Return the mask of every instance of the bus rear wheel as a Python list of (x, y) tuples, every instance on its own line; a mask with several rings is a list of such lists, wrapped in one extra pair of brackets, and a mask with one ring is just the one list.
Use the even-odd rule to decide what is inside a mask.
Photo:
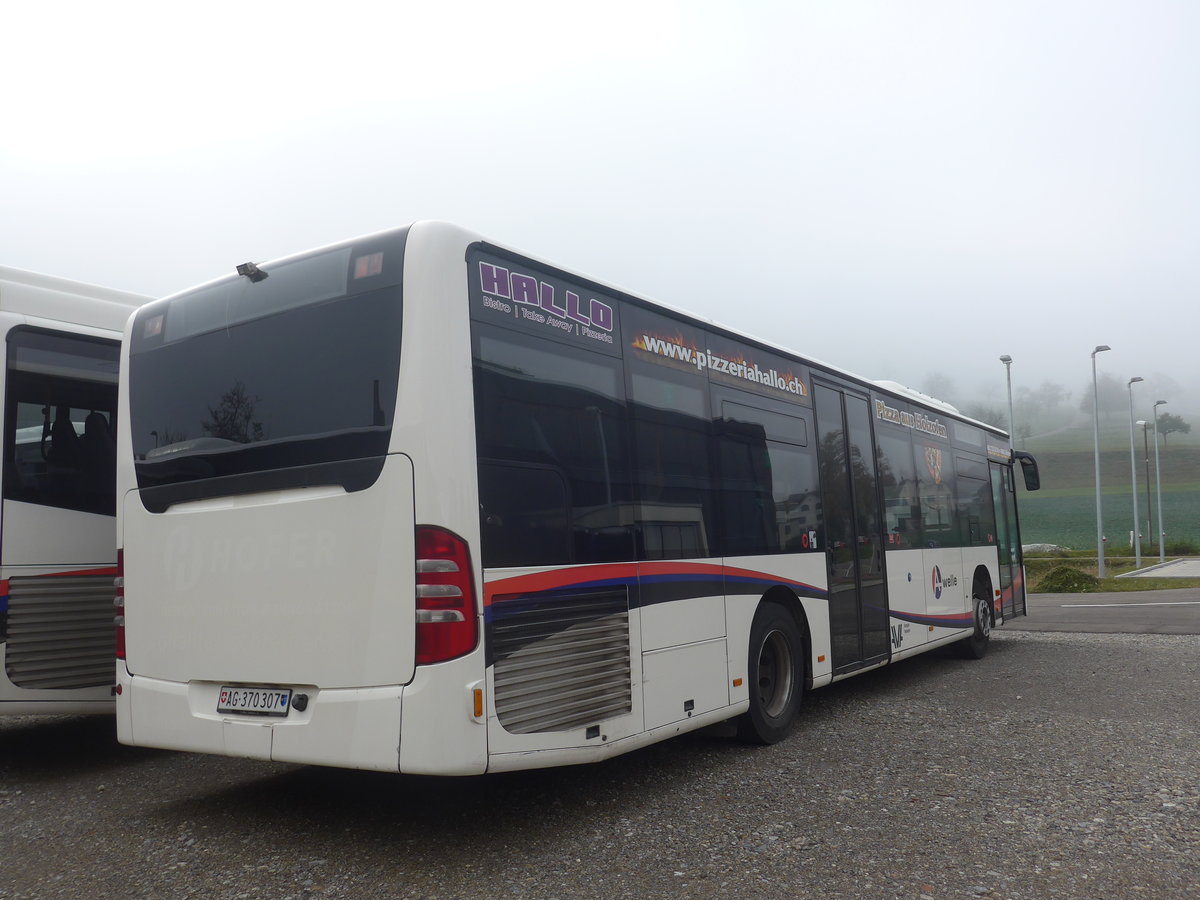
[(773, 744), (785, 737), (795, 721), (804, 692), (803, 638), (796, 620), (786, 608), (776, 602), (763, 602), (756, 611), (750, 634), (748, 657), (750, 708), (738, 721), (738, 737), (744, 741), (761, 744)]

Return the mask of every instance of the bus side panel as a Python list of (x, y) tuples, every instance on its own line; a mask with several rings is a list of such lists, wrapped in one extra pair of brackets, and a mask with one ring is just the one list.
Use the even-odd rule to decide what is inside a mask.
[(973, 618), (970, 596), (971, 586), (969, 574), (964, 575), (962, 550), (957, 547), (924, 550), (924, 575), (929, 624), (935, 628), (930, 634), (930, 640), (939, 640), (957, 631), (972, 628)]
[(3, 504), (3, 558), (0, 562), (6, 567), (19, 566), (60, 566), (68, 560), (73, 569), (92, 566), (112, 566), (115, 561), (115, 524), (112, 516), (6, 500)]
[[(520, 648), (488, 663), (487, 674), (489, 752), (494, 755), (572, 748), (600, 750), (607, 744), (644, 731), (641, 610), (627, 592), (636, 589), (636, 563), (607, 566), (565, 567), (548, 571), (534, 568), (485, 571), (486, 595), (518, 596), (521, 606), (559, 605), (566, 628), (552, 627), (546, 632), (534, 624), (523, 638), (520, 625), (510, 637)], [(579, 677), (571, 655), (571, 635), (576, 629), (591, 633), (598, 629), (608, 636), (609, 652), (588, 666), (608, 687), (576, 693), (569, 680)], [(581, 580), (614, 582), (604, 592), (605, 600), (619, 609), (615, 612), (593, 616), (581, 607), (574, 613), (573, 592)], [(496, 654), (495, 627), (509, 601), (489, 605), (487, 638)], [(589, 717), (589, 706), (597, 711)], [(529, 590), (531, 584), (543, 589)]]
[(917, 652), (933, 637), (927, 605), (927, 593), (923, 551), (919, 549), (887, 551), (886, 556), (890, 626), (891, 651), (894, 658)]
[[(399, 770), (406, 774), (474, 775), (483, 773), (488, 766), (487, 718), (490, 714), (490, 695), (483, 690), (485, 682), (482, 678), (484, 656), (482, 645), (472, 653), (462, 658), (438, 664), (417, 667), (413, 681), (403, 689), (403, 714), (400, 731)], [(482, 715), (475, 715), (475, 689), (481, 690)]]
[(965, 592), (970, 598), (973, 585), (974, 572), (981, 568), (986, 569), (990, 583), (990, 593), (986, 596), (993, 606), (997, 625), (1003, 621), (1002, 613), (999, 602), (1000, 595), (998, 591), (1000, 586), (997, 550), (994, 546), (962, 547), (963, 567), (963, 575), (965, 582)]
[(814, 687), (825, 685), (832, 679), (832, 657), (829, 610), (827, 595), (827, 570), (824, 552), (809, 553), (788, 553), (771, 556), (729, 558), (724, 561), (733, 573), (760, 573), (762, 580), (749, 593), (739, 593), (735, 587), (737, 579), (727, 581), (726, 609), (727, 613), (730, 692), (730, 704), (740, 709), (749, 700), (748, 657), (750, 634), (755, 613), (770, 582), (775, 581), (798, 598), (798, 608), (794, 609), (807, 629), (810, 643), (809, 665)]

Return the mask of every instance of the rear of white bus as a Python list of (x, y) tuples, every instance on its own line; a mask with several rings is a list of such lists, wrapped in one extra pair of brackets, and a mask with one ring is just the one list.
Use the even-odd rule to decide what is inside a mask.
[(474, 481), (470, 359), (463, 257), (467, 236), (446, 226), (429, 224), (391, 231), (279, 261), (239, 267), (236, 273), (145, 307), (129, 324), (121, 399), (118, 478), (118, 737), (125, 743), (273, 760), (392, 771), (469, 774), (486, 768), (477, 572), (468, 548), (479, 527)]

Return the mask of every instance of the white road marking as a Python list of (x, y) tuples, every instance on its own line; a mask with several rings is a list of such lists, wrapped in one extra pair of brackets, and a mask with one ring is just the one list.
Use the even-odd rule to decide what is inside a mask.
[(1062, 604), (1059, 608), (1093, 608), (1116, 607), (1166, 606), (1200, 605), (1200, 601), (1179, 601), (1175, 602), (1156, 602), (1134, 603), (1115, 603), (1093, 604)]

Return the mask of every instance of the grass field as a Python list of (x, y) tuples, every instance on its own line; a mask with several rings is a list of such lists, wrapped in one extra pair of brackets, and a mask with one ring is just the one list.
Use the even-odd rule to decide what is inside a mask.
[[(1075, 549), (1094, 548), (1096, 543), (1095, 493), (1086, 496), (1074, 495), (1057, 496), (1045, 491), (1019, 496), (1022, 543), (1051, 543)], [(1171, 491), (1163, 491), (1163, 521), (1168, 545), (1174, 541), (1185, 541), (1200, 545), (1200, 489)], [(1130, 545), (1129, 536), (1133, 526), (1132, 502), (1128, 490), (1123, 495), (1104, 493), (1102, 502), (1103, 522), (1108, 547), (1115, 553), (1128, 553)], [(1157, 545), (1156, 534), (1158, 517), (1156, 500), (1150, 531), (1146, 530), (1145, 499), (1143, 495), (1140, 505), (1139, 521), (1144, 546), (1148, 537)]]
[[(1023, 543), (1051, 543), (1079, 550), (1096, 547), (1095, 486), (1095, 458), (1092, 430), (1085, 424), (1029, 439), (1026, 448), (1036, 457), (1041, 472), (1042, 490), (1032, 493), (1022, 490), (1018, 499)], [(1177, 540), (1200, 545), (1200, 435), (1170, 435), (1169, 444), (1160, 444), (1163, 518), (1168, 545)], [(1106, 555), (1128, 553), (1134, 515), (1131, 494), (1131, 468), (1128, 432), (1111, 425), (1101, 433), (1101, 473), (1103, 524), (1108, 541)], [(1145, 553), (1148, 538), (1154, 537), (1158, 520), (1157, 499), (1154, 489), (1154, 447), (1150, 447), (1150, 466), (1152, 519), (1150, 532), (1146, 532), (1146, 477), (1144, 443), (1135, 441), (1138, 485), (1138, 507)]]

